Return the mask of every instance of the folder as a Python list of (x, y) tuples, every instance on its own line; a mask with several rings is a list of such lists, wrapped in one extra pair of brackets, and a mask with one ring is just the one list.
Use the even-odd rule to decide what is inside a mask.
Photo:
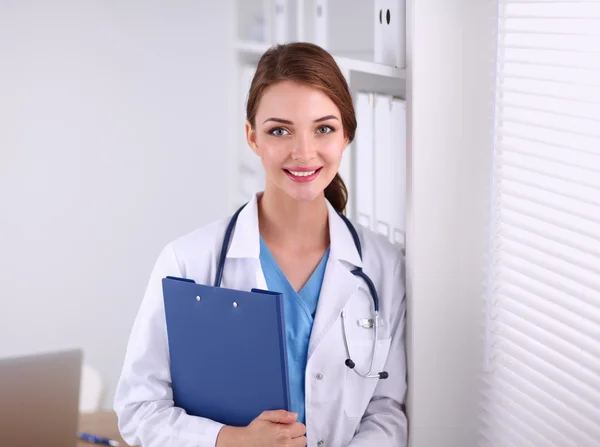
[(393, 191), (391, 195), (394, 199), (392, 204), (392, 242), (405, 247), (406, 215), (406, 191), (407, 171), (406, 166), (407, 162), (406, 139), (406, 102), (398, 98), (393, 98), (391, 105), (391, 125), (392, 163), (394, 170), (393, 180), (394, 182)]
[(390, 201), (397, 197), (398, 191), (394, 191), (394, 179), (397, 167), (393, 165), (393, 150), (391, 142), (391, 97), (379, 94), (375, 94), (374, 127), (374, 145), (375, 151), (374, 155), (375, 173), (375, 231), (392, 240), (393, 207)]
[(198, 284), (192, 280), (168, 276), (162, 280), (170, 360), (170, 367), (174, 404), (191, 415), (207, 418), (231, 426), (246, 426), (264, 411), (281, 409), (290, 411), (290, 399), (283, 298), (282, 294), (263, 290), (241, 291)]
[(374, 219), (374, 156), (373, 139), (374, 113), (373, 94), (361, 92), (356, 95), (356, 106), (357, 128), (354, 144), (356, 161), (355, 166), (356, 208), (357, 223), (372, 230), (375, 230)]
[(375, 54), (374, 56), (375, 62), (403, 69), (406, 65), (406, 0), (375, 0), (374, 4), (375, 34), (374, 38)]

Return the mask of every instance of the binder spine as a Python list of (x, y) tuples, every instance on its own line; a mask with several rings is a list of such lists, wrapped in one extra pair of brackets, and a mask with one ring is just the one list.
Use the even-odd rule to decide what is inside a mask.
[(287, 344), (285, 320), (285, 313), (284, 309), (283, 296), (279, 295), (277, 299), (277, 311), (279, 319), (279, 332), (280, 340), (282, 340), (281, 347), (281, 361), (284, 366), (283, 371), (284, 377), (282, 377), (282, 381), (284, 388), (284, 392), (286, 403), (285, 411), (291, 411), (291, 402), (289, 384), (289, 377), (287, 353)]

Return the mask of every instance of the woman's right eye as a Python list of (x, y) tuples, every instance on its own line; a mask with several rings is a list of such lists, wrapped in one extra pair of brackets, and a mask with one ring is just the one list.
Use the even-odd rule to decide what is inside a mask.
[(269, 134), (276, 136), (282, 136), (286, 135), (287, 132), (288, 131), (282, 128), (275, 128), (270, 131), (269, 130)]

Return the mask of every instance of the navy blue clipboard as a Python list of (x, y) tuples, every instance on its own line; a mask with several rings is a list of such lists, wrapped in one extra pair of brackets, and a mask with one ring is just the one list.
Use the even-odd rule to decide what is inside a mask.
[(192, 280), (167, 276), (162, 281), (170, 360), (170, 366), (174, 403), (191, 415), (203, 417), (231, 426), (246, 426), (263, 411), (281, 409), (290, 411), (290, 399), (283, 296), (279, 293), (256, 289), (249, 292), (197, 284)]

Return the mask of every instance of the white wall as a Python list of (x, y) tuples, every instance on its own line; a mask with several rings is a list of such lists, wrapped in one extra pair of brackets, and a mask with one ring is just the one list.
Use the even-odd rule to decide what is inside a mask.
[(408, 15), (412, 31), (410, 42), (408, 95), (410, 144), (407, 255), (409, 334), (409, 404), (411, 447), (458, 447), (475, 446), (479, 424), (477, 419), (478, 377), (482, 355), (481, 330), (484, 255), (487, 217), (491, 147), (494, 40), (493, 14), (495, 2), (490, 0), (412, 0)]
[(104, 404), (112, 406), (112, 396), (123, 358), (129, 330), (158, 252), (169, 240), (227, 213), (227, 177), (232, 137), (229, 90), (233, 63), (229, 40), (234, 36), (230, 1), (214, 0), (166, 2), (150, 1), (0, 1), (0, 356), (83, 346), (87, 362), (99, 368), (109, 388)]

